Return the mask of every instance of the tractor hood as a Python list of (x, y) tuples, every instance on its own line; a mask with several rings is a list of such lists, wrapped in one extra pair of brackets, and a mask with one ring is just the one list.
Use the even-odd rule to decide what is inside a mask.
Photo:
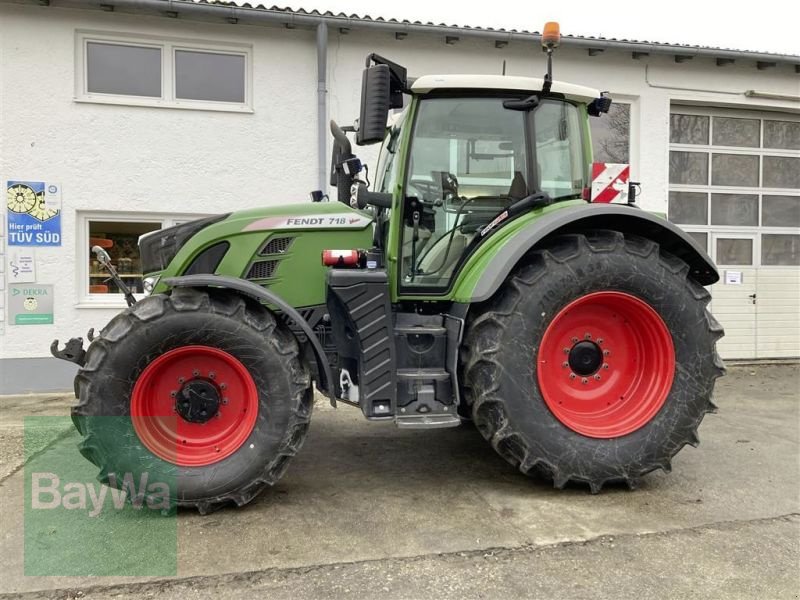
[(209, 233), (217, 237), (245, 232), (261, 232), (291, 230), (299, 230), (364, 229), (372, 223), (372, 217), (368, 213), (355, 210), (341, 203), (303, 203), (243, 210), (199, 219), (142, 235), (139, 239), (139, 244), (143, 273), (159, 272), (166, 268), (189, 239), (208, 227), (219, 223), (224, 232), (215, 228)]
[(321, 263), (322, 251), (328, 249), (365, 249), (372, 246), (372, 213), (353, 209), (340, 202), (294, 204), (250, 209), (193, 221), (142, 236), (139, 241), (143, 271), (154, 284), (154, 292), (164, 291), (163, 285), (154, 283), (170, 277), (193, 274), (216, 274), (242, 278), (274, 289), (295, 306), (324, 303), (325, 268)]

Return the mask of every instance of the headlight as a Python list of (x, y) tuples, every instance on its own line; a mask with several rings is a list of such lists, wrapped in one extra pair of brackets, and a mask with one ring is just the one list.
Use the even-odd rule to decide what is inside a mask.
[(160, 274), (155, 276), (151, 276), (143, 278), (143, 290), (144, 296), (148, 296), (152, 293), (156, 286), (160, 278)]

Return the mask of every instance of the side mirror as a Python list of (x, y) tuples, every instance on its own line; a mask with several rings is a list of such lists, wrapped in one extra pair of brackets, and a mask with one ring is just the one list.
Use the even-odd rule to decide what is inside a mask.
[(356, 139), (358, 145), (364, 145), (382, 142), (385, 136), (391, 101), (391, 74), (389, 66), (385, 64), (377, 64), (363, 70), (361, 100), (359, 124)]
[(612, 98), (606, 95), (606, 92), (603, 92), (600, 97), (593, 100), (587, 107), (587, 111), (590, 116), (598, 117), (605, 113), (608, 113), (612, 104)]

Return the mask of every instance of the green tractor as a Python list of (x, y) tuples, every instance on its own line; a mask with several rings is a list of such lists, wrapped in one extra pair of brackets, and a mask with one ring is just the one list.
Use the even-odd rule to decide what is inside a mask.
[[(53, 354), (79, 364), (73, 420), (82, 437), (81, 453), (100, 468), (100, 481), (116, 486), (143, 473), (176, 481), (173, 502), (207, 512), (230, 502), (242, 507), (281, 476), (308, 433), (314, 386), (332, 402), (356, 406), (370, 421), (393, 421), (400, 428), (448, 428), (470, 421), (501, 456), (524, 473), (549, 478), (559, 489), (571, 481), (586, 484), (592, 493), (611, 482), (634, 483), (654, 469), (670, 470), (672, 457), (686, 444), (698, 444), (697, 429), (705, 414), (715, 409), (711, 399), (715, 380), (725, 372), (714, 345), (724, 332), (706, 308), (718, 271), (703, 250), (675, 225), (634, 205), (588, 203), (590, 152), (589, 118), (607, 113), (611, 99), (594, 89), (551, 80), (551, 56), (558, 35), (544, 35), (548, 67), (544, 79), (496, 75), (429, 75), (411, 80), (402, 66), (372, 54), (363, 75), (360, 117), (355, 127), (341, 128), (333, 121), (332, 179), (339, 200), (325, 202), (321, 192), (312, 193), (313, 202), (251, 209), (206, 218), (144, 235), (139, 242), (147, 295), (111, 320), (85, 351), (78, 337)], [(369, 172), (354, 153), (349, 133), (358, 145), (383, 143), (376, 167)], [(104, 250), (94, 251), (123, 289)]]

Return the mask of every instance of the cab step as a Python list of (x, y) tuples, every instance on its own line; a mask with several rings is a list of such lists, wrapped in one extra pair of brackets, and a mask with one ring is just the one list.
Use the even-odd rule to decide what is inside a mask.
[(446, 335), (446, 328), (440, 325), (415, 324), (411, 325), (397, 325), (393, 328), (396, 335), (429, 335), (439, 337)]
[(433, 368), (402, 368), (397, 370), (397, 377), (401, 380), (407, 380), (428, 381), (432, 380), (439, 381), (445, 381), (450, 379), (450, 374), (443, 369)]
[(461, 420), (457, 415), (443, 414), (424, 414), (422, 415), (417, 414), (413, 415), (399, 415), (395, 417), (395, 422), (398, 428), (405, 429), (432, 429), (456, 427), (461, 426)]

